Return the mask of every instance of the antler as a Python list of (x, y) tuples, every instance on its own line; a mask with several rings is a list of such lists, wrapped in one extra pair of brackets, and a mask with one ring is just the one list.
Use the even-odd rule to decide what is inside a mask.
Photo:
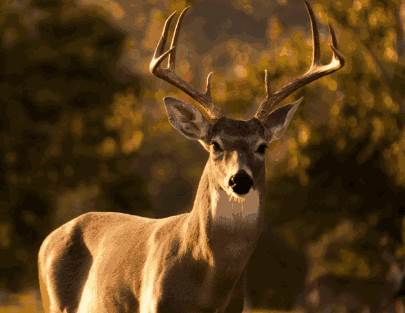
[(342, 54), (338, 49), (336, 36), (334, 30), (330, 24), (329, 29), (331, 37), (331, 42), (330, 46), (332, 50), (333, 54), (331, 61), (325, 65), (321, 65), (320, 60), (320, 54), (319, 33), (315, 16), (309, 3), (305, 0), (305, 4), (309, 15), (312, 30), (313, 46), (312, 64), (308, 71), (301, 77), (285, 85), (276, 92), (272, 93), (267, 70), (265, 70), (265, 82), (266, 98), (260, 105), (255, 115), (256, 118), (261, 119), (265, 118), (275, 107), (278, 104), (289, 95), (296, 90), (313, 81), (338, 70), (344, 66), (344, 58)]
[[(162, 33), (149, 66), (151, 73), (169, 83), (180, 89), (198, 102), (197, 103), (190, 104), (194, 106), (210, 120), (216, 119), (220, 117), (220, 113), (213, 103), (210, 91), (212, 72), (209, 73), (206, 80), (206, 89), (204, 93), (199, 92), (175, 73), (175, 68), (176, 46), (183, 17), (189, 7), (185, 7), (179, 15), (174, 31), (169, 49), (164, 51), (168, 37), (168, 34), (171, 23), (174, 16), (177, 12), (173, 12), (166, 20)], [(162, 68), (161, 66), (162, 62), (168, 57), (167, 68)]]

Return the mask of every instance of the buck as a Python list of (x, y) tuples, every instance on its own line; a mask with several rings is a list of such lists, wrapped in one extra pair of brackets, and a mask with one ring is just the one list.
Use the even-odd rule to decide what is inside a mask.
[[(176, 46), (183, 17), (188, 8), (184, 9), (178, 17), (170, 45), (166, 49), (169, 31), (175, 11), (166, 21), (159, 41), (150, 64), (150, 71), (156, 76), (180, 89), (197, 101), (190, 105), (171, 97), (163, 98), (169, 121), (176, 130), (189, 139), (199, 141), (210, 154), (199, 183), (191, 212), (161, 219), (153, 219), (112, 212), (93, 212), (82, 215), (59, 227), (44, 240), (39, 252), (39, 278), (43, 304), (47, 312), (101, 313), (106, 312), (175, 313), (242, 312), (244, 299), (243, 286), (245, 268), (263, 226), (263, 206), (265, 187), (265, 151), (270, 142), (281, 138), (299, 105), (300, 100), (283, 106), (279, 103), (298, 88), (342, 68), (344, 59), (338, 48), (334, 31), (330, 26), (332, 57), (330, 63), (321, 66), (319, 34), (315, 18), (310, 5), (306, 3), (312, 29), (313, 47), (313, 58), (311, 67), (303, 76), (287, 84), (275, 92), (271, 91), (268, 74), (265, 70), (265, 84), (266, 98), (260, 105), (254, 117), (248, 120), (236, 120), (225, 117), (213, 103), (210, 91), (211, 73), (207, 76), (206, 92), (199, 92), (175, 73)], [(167, 61), (167, 66), (163, 67), (162, 63)]]

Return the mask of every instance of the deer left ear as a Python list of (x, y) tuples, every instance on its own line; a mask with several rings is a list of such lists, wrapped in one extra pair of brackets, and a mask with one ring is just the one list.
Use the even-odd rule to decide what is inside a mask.
[(171, 97), (165, 97), (164, 101), (170, 124), (183, 135), (188, 138), (194, 140), (204, 140), (208, 133), (210, 125), (209, 121), (205, 117), (201, 112), (192, 106), (185, 103), (181, 101)]
[(301, 98), (296, 101), (292, 103), (286, 105), (272, 112), (266, 117), (262, 121), (262, 123), (265, 128), (266, 133), (266, 137), (269, 142), (276, 140), (278, 140), (282, 137), (291, 121), (294, 114), (298, 108), (299, 104), (302, 102), (303, 98)]

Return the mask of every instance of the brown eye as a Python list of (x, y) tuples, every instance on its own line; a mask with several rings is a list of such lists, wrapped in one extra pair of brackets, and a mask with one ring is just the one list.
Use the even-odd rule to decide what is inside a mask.
[(266, 144), (262, 144), (257, 148), (256, 153), (257, 153), (261, 155), (264, 155), (267, 148), (267, 145)]
[(217, 152), (222, 152), (223, 150), (219, 144), (219, 143), (215, 141), (214, 140), (211, 144), (213, 148), (214, 151)]

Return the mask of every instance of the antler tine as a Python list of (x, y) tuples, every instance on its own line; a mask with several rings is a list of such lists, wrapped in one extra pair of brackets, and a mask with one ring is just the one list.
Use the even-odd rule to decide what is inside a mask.
[(205, 96), (210, 100), (211, 104), (210, 110), (216, 117), (220, 117), (222, 114), (221, 110), (216, 106), (214, 104), (212, 100), (211, 89), (211, 81), (213, 73), (212, 71), (210, 72), (209, 72), (206, 78), (206, 85), (205, 92)]
[[(168, 31), (170, 27), (173, 16), (177, 13), (176, 11), (168, 17), (163, 28), (162, 34), (156, 47), (155, 52), (150, 63), (150, 69), (151, 73), (181, 90), (198, 102), (189, 104), (195, 106), (207, 119), (212, 120), (220, 117), (220, 112), (214, 105), (211, 96), (210, 90), (212, 73), (209, 73), (207, 77), (206, 89), (205, 93), (202, 93), (193, 88), (189, 83), (185, 81), (175, 73), (176, 57), (176, 47), (180, 31), (183, 18), (189, 7), (185, 7), (180, 14), (177, 20), (169, 49), (164, 52), (164, 50), (168, 36)], [(167, 68), (160, 67), (161, 63), (167, 58), (168, 58)]]
[(266, 99), (270, 98), (270, 97), (272, 93), (271, 87), (268, 71), (269, 70), (265, 69), (265, 89)]
[[(164, 53), (163, 52), (166, 45), (167, 38), (170, 25), (173, 18), (177, 12), (178, 11), (174, 11), (166, 20), (163, 29), (161, 36), (157, 45), (154, 52), (149, 68), (151, 73), (154, 73), (156, 69), (165, 58), (169, 53), (170, 55), (170, 49)], [(174, 47), (170, 47), (173, 49), (174, 51)]]
[(312, 9), (308, 1), (305, 0), (305, 3), (311, 24), (313, 48), (312, 61), (310, 68), (303, 76), (288, 83), (278, 90), (272, 93), (269, 88), (270, 85), (267, 70), (265, 74), (266, 94), (266, 98), (260, 105), (255, 115), (256, 118), (261, 119), (265, 118), (274, 108), (277, 105), (285, 98), (298, 89), (315, 80), (332, 73), (340, 69), (344, 66), (344, 58), (341, 52), (339, 51), (336, 36), (334, 30), (330, 24), (329, 29), (331, 38), (331, 42), (330, 46), (333, 54), (330, 62), (325, 65), (321, 65), (320, 59), (320, 55), (319, 32), (316, 19)]
[(319, 32), (316, 18), (312, 9), (312, 8), (307, 1), (303, 2), (305, 3), (310, 20), (312, 37), (313, 45), (313, 51), (311, 68), (320, 64), (320, 47)]
[(213, 73), (214, 72), (209, 72), (209, 74), (207, 76), (206, 81), (206, 85), (205, 94), (208, 98), (212, 100), (211, 95), (211, 80)]
[[(190, 7), (191, 6), (187, 6), (187, 7), (183, 9), (178, 18), (177, 21), (172, 38), (170, 48), (174, 48), (177, 45), (178, 38), (179, 36), (179, 32), (183, 18), (185, 14), (188, 10)], [(168, 63), (168, 67), (174, 71), (175, 70), (176, 50), (174, 49), (174, 50), (170, 55), (169, 53)]]
[(344, 66), (345, 62), (345, 60), (343, 54), (339, 51), (338, 46), (338, 44), (336, 36), (334, 29), (331, 24), (328, 24), (331, 40), (330, 46), (333, 52), (333, 60), (340, 63), (340, 68)]

